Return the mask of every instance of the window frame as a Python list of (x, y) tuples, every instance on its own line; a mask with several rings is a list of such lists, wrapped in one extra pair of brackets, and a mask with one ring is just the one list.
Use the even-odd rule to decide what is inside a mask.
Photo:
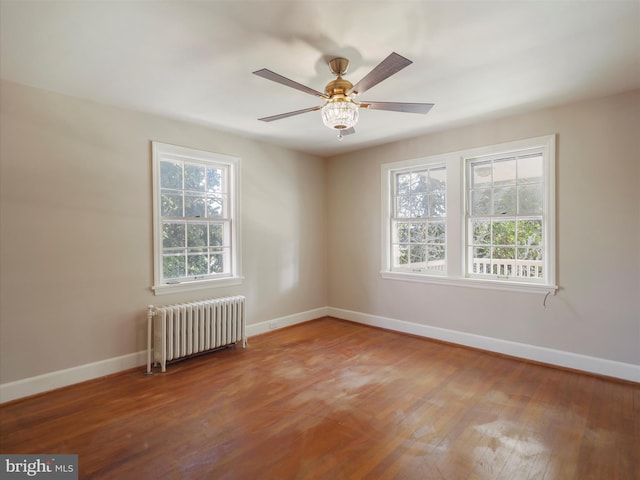
[[(556, 205), (555, 201), (556, 185), (555, 178), (556, 134), (544, 136), (401, 161), (381, 164), (382, 218), (382, 259), (381, 278), (406, 281), (534, 293), (555, 292), (558, 288), (556, 284)], [(532, 282), (525, 279), (516, 279), (482, 278), (467, 271), (468, 236), (467, 227), (467, 179), (469, 162), (480, 158), (519, 152), (539, 148), (543, 154), (543, 242), (544, 246), (543, 269), (544, 279)], [(392, 270), (392, 229), (391, 225), (393, 209), (392, 204), (395, 174), (404, 170), (430, 166), (439, 163), (444, 163), (447, 169), (446, 200), (446, 266), (444, 275), (430, 272), (409, 272)]]
[[(157, 295), (205, 289), (239, 284), (242, 282), (241, 269), (239, 208), (240, 191), (239, 186), (239, 171), (240, 159), (237, 157), (154, 141), (152, 141), (152, 189), (153, 233), (154, 283), (151, 289)], [(228, 222), (228, 226), (223, 235), (230, 235), (229, 248), (229, 270), (219, 274), (209, 275), (205, 278), (196, 278), (174, 282), (163, 280), (163, 244), (162, 235), (164, 218), (161, 213), (160, 163), (164, 160), (175, 160), (194, 165), (213, 166), (224, 169), (227, 173), (228, 196), (227, 201), (228, 212), (224, 222)], [(192, 217), (183, 216), (186, 222)]]
[[(390, 204), (390, 244), (391, 248), (390, 259), (390, 267), (394, 262), (394, 246), (406, 243), (410, 248), (414, 244), (410, 237), (407, 242), (395, 241), (394, 235), (395, 229), (392, 225), (395, 223), (405, 223), (410, 225), (419, 224), (424, 224), (426, 228), (425, 235), (427, 235), (424, 242), (417, 243), (424, 245), (426, 254), (425, 263), (428, 264), (428, 254), (429, 246), (435, 246), (440, 244), (440, 242), (429, 242), (428, 237), (429, 224), (440, 223), (445, 223), (444, 244), (444, 266), (442, 269), (434, 268), (430, 268), (426, 265), (421, 267), (414, 267), (411, 260), (411, 253), (409, 253), (409, 262), (403, 267), (396, 267), (395, 272), (401, 272), (427, 274), (439, 276), (446, 276), (446, 216), (439, 216), (431, 215), (400, 217), (395, 215), (397, 213), (397, 202), (400, 197), (407, 197), (422, 196), (427, 197), (443, 193), (445, 207), (447, 202), (446, 195), (446, 165), (441, 162), (430, 162), (428, 165), (422, 164), (416, 167), (411, 165), (404, 168), (399, 168), (393, 171)], [(415, 193), (411, 192), (407, 195), (402, 195), (396, 191), (397, 182), (394, 181), (397, 175), (412, 175), (422, 173), (426, 171), (430, 177), (432, 171), (441, 170), (445, 171), (445, 191), (439, 190), (433, 191), (428, 189), (423, 192)]]

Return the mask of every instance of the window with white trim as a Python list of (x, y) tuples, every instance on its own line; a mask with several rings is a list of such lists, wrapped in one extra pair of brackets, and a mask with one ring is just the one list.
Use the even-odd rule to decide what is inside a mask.
[(445, 241), (446, 233), (446, 166), (437, 164), (399, 170), (394, 173), (393, 200), (391, 224), (392, 268), (398, 271), (421, 272), (441, 272), (445, 271), (446, 247)]
[(555, 135), (542, 137), (382, 165), (383, 217), (383, 235), (382, 276), (386, 278), (525, 291), (555, 291)]
[(240, 283), (237, 224), (238, 166), (239, 160), (235, 157), (156, 142), (152, 142), (154, 239), (154, 292), (157, 294)]

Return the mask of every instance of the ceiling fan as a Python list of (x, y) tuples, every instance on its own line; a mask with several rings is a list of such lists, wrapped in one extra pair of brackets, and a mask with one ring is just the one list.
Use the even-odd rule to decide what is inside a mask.
[(341, 57), (334, 58), (329, 61), (329, 70), (338, 77), (327, 84), (323, 93), (294, 81), (267, 69), (256, 70), (253, 74), (298, 90), (321, 98), (325, 100), (324, 105), (316, 106), (262, 118), (258, 120), (269, 122), (297, 115), (308, 112), (320, 110), (322, 115), (322, 120), (327, 127), (338, 130), (338, 138), (355, 133), (354, 125), (358, 122), (359, 108), (383, 110), (402, 112), (425, 114), (434, 106), (430, 103), (404, 103), (398, 102), (356, 101), (356, 96), (366, 91), (409, 65), (413, 62), (394, 52), (393, 52), (363, 78), (354, 85), (342, 77), (347, 71), (350, 61)]

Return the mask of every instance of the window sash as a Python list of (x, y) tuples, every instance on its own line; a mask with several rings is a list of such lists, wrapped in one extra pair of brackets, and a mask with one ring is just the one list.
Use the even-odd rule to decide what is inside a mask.
[(237, 210), (237, 158), (152, 141), (153, 158), (154, 262), (154, 293), (165, 293), (179, 286), (183, 289), (197, 288), (212, 281), (218, 284), (226, 279), (238, 279), (239, 270)]
[(434, 274), (445, 274), (446, 267), (446, 166), (440, 163), (420, 166), (419, 168), (394, 170), (391, 176), (392, 180), (393, 203), (390, 221), (392, 238), (390, 243), (391, 251), (391, 269), (395, 271), (421, 272), (430, 272)]
[(544, 213), (544, 153), (541, 147), (525, 150), (466, 159), (465, 177), (466, 189), (466, 276), (474, 278), (489, 278), (519, 282), (544, 283), (544, 265), (545, 247), (543, 240), (547, 222)]

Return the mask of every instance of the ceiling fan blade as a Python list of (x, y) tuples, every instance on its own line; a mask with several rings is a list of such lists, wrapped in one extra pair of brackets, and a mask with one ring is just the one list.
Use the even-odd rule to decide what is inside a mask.
[(312, 95), (321, 97), (327, 99), (330, 97), (323, 93), (301, 84), (276, 73), (270, 70), (266, 69), (262, 69), (252, 72), (252, 73), (263, 78), (273, 81), (298, 90)]
[(386, 79), (412, 63), (414, 63), (398, 54), (393, 52), (348, 91), (347, 94), (353, 93), (358, 94), (362, 93)]
[(360, 108), (374, 109), (392, 111), (423, 114), (427, 114), (434, 105), (435, 104), (427, 103), (413, 103), (391, 102), (360, 102), (359, 104)]
[(269, 122), (289, 117), (313, 111), (321, 110), (322, 106), (315, 106), (317, 107), (312, 107), (295, 111), (280, 114), (261, 118), (257, 120)]

